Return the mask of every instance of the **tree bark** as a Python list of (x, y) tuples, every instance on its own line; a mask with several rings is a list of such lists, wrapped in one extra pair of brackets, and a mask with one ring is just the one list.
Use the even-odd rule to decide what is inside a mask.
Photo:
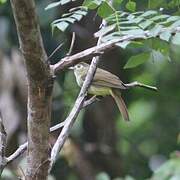
[(48, 145), (49, 137), (49, 129), (51, 114), (51, 99), (53, 83), (53, 80), (48, 63), (46, 63), (47, 57), (43, 44), (39, 26), (35, 9), (35, 4), (33, 0), (11, 0), (11, 5), (13, 10), (13, 14), (15, 19), (17, 30), (20, 46), (25, 62), (27, 74), (28, 94), (28, 102), (27, 106), (28, 110), (28, 145), (27, 164), (26, 179), (29, 180), (36, 179), (41, 180), (45, 180), (48, 175), (49, 157), (48, 153), (49, 143)]

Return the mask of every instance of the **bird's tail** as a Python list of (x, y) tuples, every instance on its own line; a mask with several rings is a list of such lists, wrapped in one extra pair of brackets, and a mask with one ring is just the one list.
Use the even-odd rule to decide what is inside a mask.
[(118, 90), (112, 89), (111, 91), (111, 95), (114, 99), (118, 107), (120, 112), (121, 112), (122, 115), (124, 120), (129, 121), (129, 116), (127, 108), (125, 103), (121, 96), (120, 92)]

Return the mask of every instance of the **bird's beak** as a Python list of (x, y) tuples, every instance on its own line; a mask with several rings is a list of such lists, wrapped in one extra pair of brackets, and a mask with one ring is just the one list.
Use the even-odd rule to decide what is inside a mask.
[(70, 67), (67, 69), (74, 70), (74, 66)]

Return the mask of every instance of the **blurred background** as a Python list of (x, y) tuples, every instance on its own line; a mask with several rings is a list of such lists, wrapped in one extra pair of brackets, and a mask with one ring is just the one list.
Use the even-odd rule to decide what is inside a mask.
[[(180, 65), (178, 48), (171, 45), (165, 44), (168, 48), (168, 50), (172, 61), (168, 61), (161, 58), (150, 61), (136, 68), (125, 70), (123, 67), (129, 58), (143, 51), (142, 47), (136, 48), (132, 46), (128, 46), (126, 50), (118, 48), (105, 53), (101, 58), (100, 67), (106, 69), (119, 76), (122, 81), (128, 83), (136, 80), (151, 85), (158, 86), (159, 92), (152, 92), (145, 89), (136, 88), (122, 92), (130, 114), (130, 122), (124, 122), (112, 98), (106, 97), (82, 110), (74, 126), (70, 136), (63, 149), (53, 169), (49, 179), (86, 180), (108, 180), (112, 179), (117, 180), (142, 180), (146, 179), (157, 180), (180, 180), (180, 147)], [(27, 96), (26, 75), (22, 57), (19, 51), (18, 40), (14, 21), (9, 1), (0, 5), (0, 107), (5, 126), (8, 136), (7, 155), (10, 155), (21, 144), (26, 141), (26, 108)], [(76, 32), (76, 39), (73, 54), (96, 44), (96, 39), (92, 36), (98, 29), (101, 21), (94, 11), (89, 12), (87, 16), (79, 23), (74, 24), (66, 33), (55, 32), (53, 36), (50, 25), (53, 20), (58, 18), (70, 8), (80, 5), (82, 1), (77, 1), (62, 7), (46, 11), (43, 9), (52, 1), (46, 0), (37, 0), (36, 3), (44, 43), (48, 56), (60, 43), (64, 42), (64, 46), (51, 59), (52, 64), (67, 54), (70, 44), (72, 32)], [(79, 91), (73, 72), (66, 70), (57, 75), (55, 82), (53, 96), (53, 102), (52, 125), (56, 124), (65, 119), (73, 105)], [(26, 164), (25, 160), (25, 156), (21, 156), (4, 170), (3, 175), (4, 180), (18, 179), (18, 176), (22, 174)], [(146, 0), (136, 1), (138, 10), (151, 9), (158, 9), (172, 1), (161, 0), (153, 4)], [(164, 6), (166, 13), (180, 15), (178, 3), (173, 6)], [(50, 144), (53, 144), (59, 132), (56, 132), (51, 135)], [(155, 44), (158, 46), (159, 41), (155, 39), (143, 43)]]

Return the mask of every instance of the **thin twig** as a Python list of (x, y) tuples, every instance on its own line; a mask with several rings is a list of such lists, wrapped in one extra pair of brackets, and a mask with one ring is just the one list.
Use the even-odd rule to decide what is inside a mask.
[(7, 160), (7, 164), (9, 164), (10, 163), (22, 154), (26, 151), (28, 144), (28, 142), (27, 142), (23, 144), (19, 146), (19, 147), (13, 154), (6, 158)]
[(0, 178), (1, 176), (1, 175), (5, 166), (6, 166), (6, 159), (5, 155), (6, 143), (7, 134), (6, 133), (3, 122), (1, 115), (0, 113)]
[(98, 100), (100, 100), (95, 96), (92, 97), (84, 102), (83, 104), (83, 108), (87, 107), (88, 106)]
[(73, 32), (72, 37), (70, 48), (67, 54), (65, 55), (70, 56), (71, 54), (74, 46), (76, 35), (75, 37), (75, 32)]
[(150, 90), (157, 91), (158, 90), (157, 87), (147, 85), (136, 81), (135, 82), (124, 84), (126, 87), (127, 88), (138, 87), (142, 87)]
[(64, 42), (62, 43), (60, 45), (59, 44), (57, 48), (56, 46), (56, 48), (50, 55), (47, 59), (48, 62), (54, 54), (64, 45)]

